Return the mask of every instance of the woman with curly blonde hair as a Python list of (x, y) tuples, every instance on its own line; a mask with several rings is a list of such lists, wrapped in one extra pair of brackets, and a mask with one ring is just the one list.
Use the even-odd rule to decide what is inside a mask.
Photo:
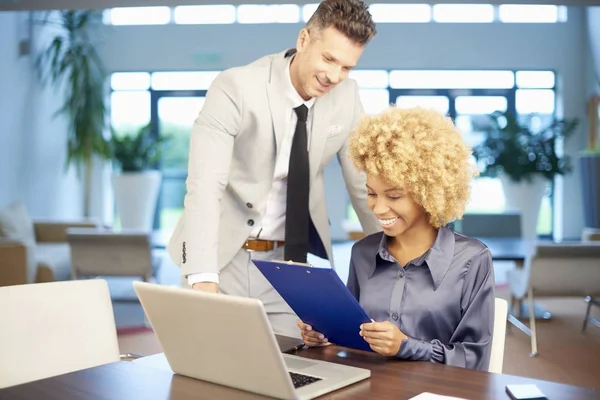
[[(363, 118), (350, 140), (349, 151), (356, 167), (367, 174), (368, 205), (380, 221), (383, 231), (367, 236), (353, 245), (347, 287), (374, 321), (356, 328), (373, 350), (381, 355), (410, 360), (424, 360), (475, 369), (488, 370), (494, 318), (494, 278), (491, 254), (486, 246), (477, 240), (455, 232), (446, 225), (462, 216), (469, 199), (471, 181), (478, 173), (471, 159), (471, 150), (450, 119), (433, 110), (418, 108), (405, 109), (389, 108), (381, 114)], [(300, 321), (299, 325), (305, 343), (310, 346), (328, 344), (327, 338)]]

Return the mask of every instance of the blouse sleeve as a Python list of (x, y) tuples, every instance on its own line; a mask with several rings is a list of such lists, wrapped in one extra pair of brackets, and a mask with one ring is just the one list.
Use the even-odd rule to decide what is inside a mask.
[(430, 342), (411, 338), (404, 341), (397, 356), (404, 359), (425, 360), (473, 369), (487, 370), (489, 366), (494, 319), (494, 306), (495, 302), (493, 264), (490, 251), (486, 249), (471, 260), (462, 287), (461, 307), (462, 317), (448, 344), (435, 339)]

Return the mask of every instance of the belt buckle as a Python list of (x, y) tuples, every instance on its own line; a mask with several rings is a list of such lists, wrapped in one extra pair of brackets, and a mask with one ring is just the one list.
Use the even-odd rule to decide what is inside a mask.
[(246, 250), (250, 252), (253, 252), (256, 251), (250, 248), (249, 247), (249, 240), (246, 240), (245, 244)]

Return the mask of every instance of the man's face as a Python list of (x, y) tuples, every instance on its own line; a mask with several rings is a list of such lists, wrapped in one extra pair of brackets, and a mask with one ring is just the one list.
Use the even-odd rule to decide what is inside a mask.
[(299, 94), (306, 99), (314, 97), (320, 97), (328, 92), (347, 77), (350, 70), (355, 67), (365, 47), (348, 38), (334, 27), (330, 27), (318, 32), (309, 32), (305, 30), (301, 31), (297, 44), (298, 79), (303, 93)]

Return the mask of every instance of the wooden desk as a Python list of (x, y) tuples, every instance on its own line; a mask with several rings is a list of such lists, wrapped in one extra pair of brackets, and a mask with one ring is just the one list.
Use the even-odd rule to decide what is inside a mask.
[[(507, 384), (534, 383), (550, 399), (599, 399), (600, 392), (585, 388), (501, 374), (495, 374), (424, 362), (389, 361), (375, 354), (333, 346), (316, 348), (299, 351), (298, 355), (308, 358), (330, 361), (369, 369), (373, 372), (371, 378), (323, 396), (324, 399), (408, 399), (426, 391), (438, 394), (461, 397), (467, 399), (510, 399), (504, 390)], [(119, 400), (148, 399), (171, 400), (206, 399), (259, 399), (264, 397), (253, 394), (181, 376), (162, 370), (129, 362), (118, 362), (0, 390), (0, 400), (36, 400), (41, 399), (54, 400)]]

